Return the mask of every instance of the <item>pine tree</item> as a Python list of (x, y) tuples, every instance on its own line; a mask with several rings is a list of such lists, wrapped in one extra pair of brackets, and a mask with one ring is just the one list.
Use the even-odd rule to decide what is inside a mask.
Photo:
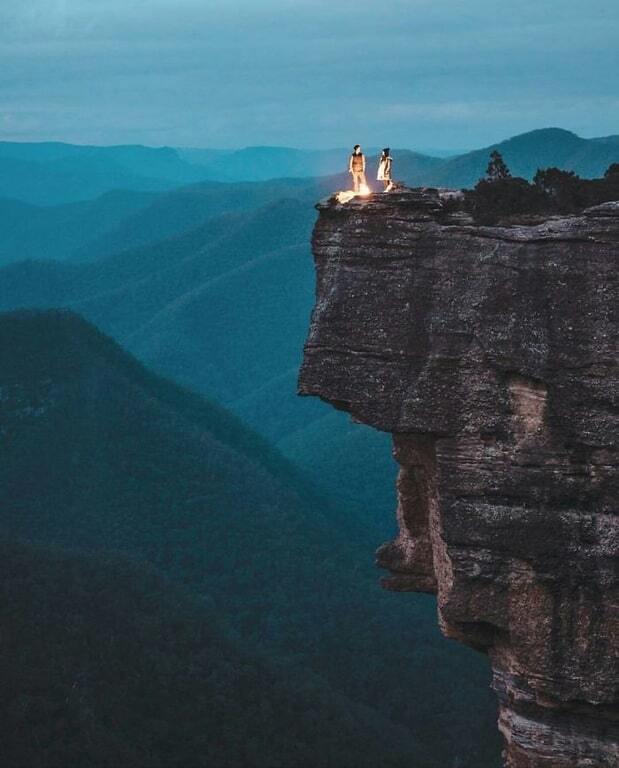
[(502, 179), (510, 178), (511, 174), (499, 151), (493, 150), (490, 155), (490, 161), (486, 171), (486, 178), (491, 181), (496, 181)]

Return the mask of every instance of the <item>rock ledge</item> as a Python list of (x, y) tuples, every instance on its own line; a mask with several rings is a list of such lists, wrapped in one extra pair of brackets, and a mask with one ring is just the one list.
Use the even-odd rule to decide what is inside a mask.
[(499, 726), (505, 738), (505, 765), (512, 768), (601, 768), (619, 765), (618, 655), (619, 631), (617, 428), (619, 405), (616, 310), (619, 305), (616, 274), (619, 251), (619, 203), (607, 203), (574, 216), (512, 222), (507, 226), (479, 227), (447, 203), (456, 193), (443, 190), (408, 190), (356, 198), (343, 205), (332, 199), (322, 202), (312, 241), (317, 273), (317, 296), (300, 375), (299, 393), (318, 396), (362, 422), (393, 434), (395, 455), (401, 467), (398, 482), (398, 538), (378, 550), (378, 563), (392, 574), (383, 580), (389, 590), (436, 592), (442, 632), (489, 654), (499, 703)]

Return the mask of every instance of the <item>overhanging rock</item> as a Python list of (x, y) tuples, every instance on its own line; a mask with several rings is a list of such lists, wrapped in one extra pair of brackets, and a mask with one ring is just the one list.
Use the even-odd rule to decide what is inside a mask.
[(392, 589), (436, 592), (440, 622), (445, 634), (490, 654), (508, 768), (599, 768), (619, 765), (618, 657), (619, 641), (617, 426), (619, 407), (617, 342), (619, 203), (608, 203), (572, 216), (514, 222), (504, 226), (478, 226), (447, 202), (451, 194), (426, 189), (368, 196), (341, 205), (334, 199), (321, 203), (312, 241), (317, 273), (316, 302), (300, 374), (299, 393), (318, 396), (362, 422), (394, 435), (395, 455), (401, 466), (398, 484), (399, 537), (379, 550), (378, 563), (391, 572), (384, 585)]

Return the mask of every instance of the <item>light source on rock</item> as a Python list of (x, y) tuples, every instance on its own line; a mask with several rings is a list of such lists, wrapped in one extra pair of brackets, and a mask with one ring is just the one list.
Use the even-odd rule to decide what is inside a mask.
[(358, 193), (351, 190), (341, 191), (334, 196), (338, 203), (344, 204), (349, 202), (356, 197), (360, 196), (364, 197), (370, 195), (372, 191), (367, 184), (362, 184)]

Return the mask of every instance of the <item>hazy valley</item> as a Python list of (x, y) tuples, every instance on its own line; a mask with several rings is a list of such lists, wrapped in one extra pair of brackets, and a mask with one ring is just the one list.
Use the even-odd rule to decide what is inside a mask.
[[(296, 394), (297, 372), (315, 293), (310, 241), (317, 201), (344, 184), (345, 153), (256, 148), (235, 153), (165, 148), (0, 144), (0, 493), (7, 642), (5, 715), (14, 737), (2, 745), (7, 760), (17, 765), (23, 732), (34, 732), (40, 746), (20, 758), (36, 767), (61, 762), (108, 766), (117, 761), (150, 765), (303, 766), (367, 765), (476, 768), (500, 764), (487, 660), (443, 639), (436, 629), (434, 599), (392, 595), (380, 590), (372, 552), (393, 533), (395, 465), (389, 436), (350, 422), (349, 417)], [(531, 178), (539, 167), (555, 165), (595, 177), (618, 158), (619, 137), (586, 140), (551, 128), (514, 138), (498, 146), (515, 173)], [(472, 186), (486, 168), (488, 149), (455, 157), (435, 158), (395, 150), (395, 177), (415, 185)], [(37, 632), (50, 638), (46, 659)], [(67, 735), (75, 728), (81, 735), (69, 749)]]

